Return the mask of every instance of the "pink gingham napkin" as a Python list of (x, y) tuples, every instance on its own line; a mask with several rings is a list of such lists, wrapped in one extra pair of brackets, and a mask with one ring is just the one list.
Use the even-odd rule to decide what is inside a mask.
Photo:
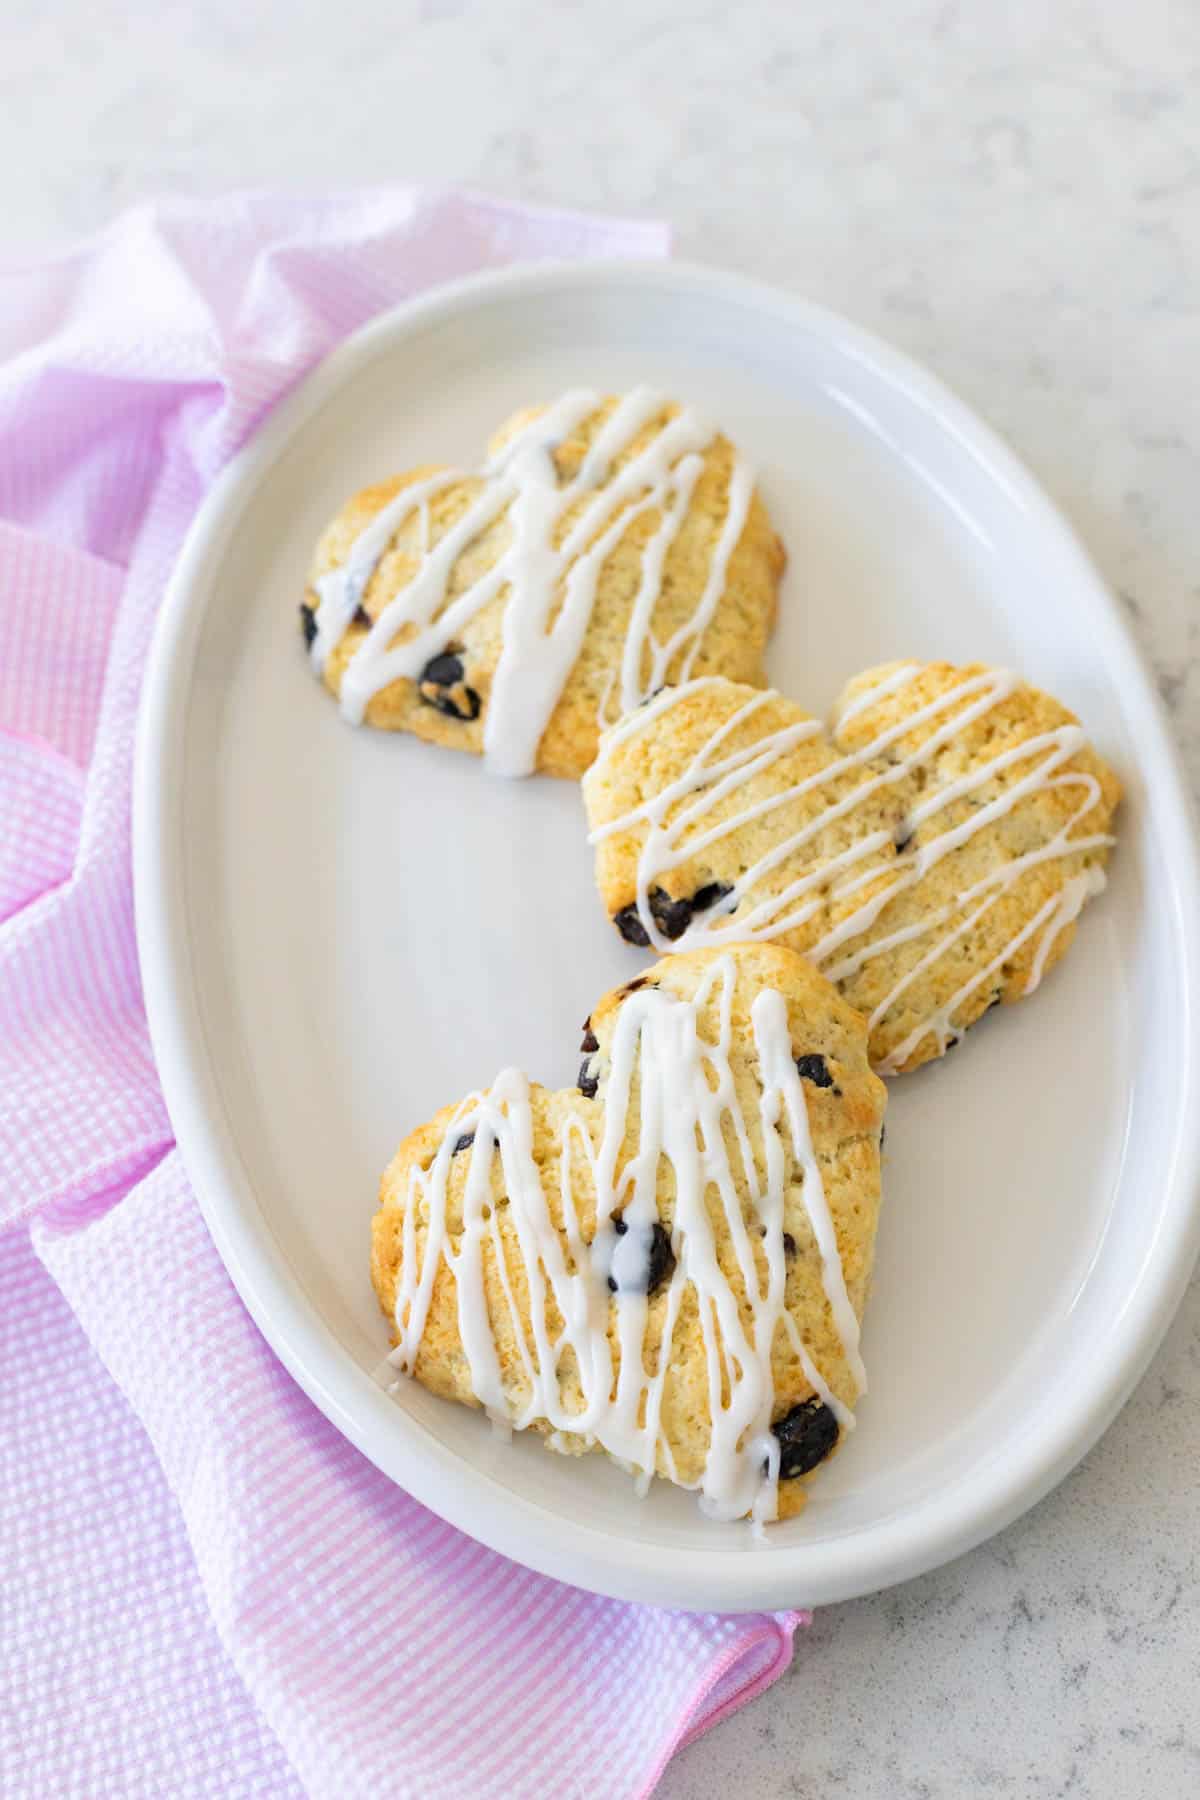
[(241, 1306), (208, 1239), (173, 1143), (150, 1052), (139, 989), (130, 886), (130, 769), (140, 682), (157, 606), (189, 521), (215, 475), (289, 387), (347, 332), (419, 288), (476, 268), (549, 255), (663, 254), (663, 228), (525, 209), (467, 194), (394, 189), (312, 198), (265, 194), (137, 209), (90, 243), (47, 262), (0, 272), (0, 1619), (0, 1790), (8, 1797), (215, 1795), (615, 1797), (649, 1793), (672, 1751), (777, 1678), (789, 1663), (797, 1614), (733, 1617), (665, 1612), (598, 1599), (527, 1572), (452, 1530), (383, 1478), (324, 1421), (273, 1358)]

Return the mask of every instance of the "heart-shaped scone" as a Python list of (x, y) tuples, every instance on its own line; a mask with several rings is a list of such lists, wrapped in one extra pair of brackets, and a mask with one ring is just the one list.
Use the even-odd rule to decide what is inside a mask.
[(484, 468), (470, 474), (429, 465), (362, 491), (345, 505), (319, 541), (301, 618), (312, 664), (349, 719), (477, 752), (499, 773), (577, 776), (592, 762), (602, 728), (663, 684), (718, 670), (751, 685), (761, 682), (761, 652), (773, 619), (784, 555), (744, 460), (704, 417), (647, 388), (618, 398), (576, 389), (549, 407), (520, 413), (493, 438)]
[(394, 1332), (393, 1364), (441, 1396), (486, 1409), (498, 1422), (539, 1430), (557, 1451), (603, 1450), (648, 1482), (652, 1472), (698, 1492), (710, 1516), (765, 1521), (800, 1510), (805, 1478), (837, 1445), (865, 1383), (858, 1343), (878, 1217), (884, 1086), (869, 1069), (864, 1022), (808, 963), (780, 946), (752, 945), (673, 956), (602, 1000), (586, 1023), (578, 1087), (552, 1093), (507, 1070), (489, 1089), (446, 1108), (404, 1142), (384, 1176), (373, 1229), (372, 1280)]
[(885, 1075), (910, 1070), (948, 1050), (986, 1009), (1030, 994), (1067, 949), (1085, 900), (1101, 890), (1120, 782), (1087, 745), (1077, 719), (1056, 701), (1001, 669), (893, 663), (858, 675), (843, 691), (829, 730), (786, 698), (713, 677), (665, 690), (609, 731), (583, 784), (602, 902), (627, 940), (657, 950), (765, 939), (785, 944), (813, 961), (868, 1020), (872, 1062)]

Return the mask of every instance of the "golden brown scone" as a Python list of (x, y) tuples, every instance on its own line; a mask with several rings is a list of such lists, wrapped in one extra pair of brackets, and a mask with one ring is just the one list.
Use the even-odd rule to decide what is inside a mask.
[(550, 1092), (508, 1072), (487, 1092), (445, 1109), (406, 1139), (383, 1177), (372, 1242), (372, 1280), (398, 1346), (394, 1361), (435, 1393), (546, 1433), (557, 1450), (604, 1449), (626, 1465), (702, 1490), (702, 1505), (719, 1516), (789, 1517), (803, 1506), (805, 1478), (836, 1446), (862, 1386), (857, 1334), (868, 1291), (880, 1196), (879, 1149), (886, 1090), (868, 1067), (864, 1022), (805, 961), (780, 946), (761, 944), (672, 956), (599, 1003), (586, 1023), (578, 1088)]
[(350, 718), (486, 755), (499, 772), (578, 776), (590, 764), (603, 725), (666, 681), (716, 671), (759, 685), (762, 650), (774, 617), (784, 553), (745, 465), (728, 440), (692, 412), (644, 389), (620, 398), (582, 392), (514, 416), (491, 441), (486, 469), (469, 475), (427, 465), (357, 493), (338, 513), (317, 546), (301, 617), (313, 664)]
[(1121, 784), (1086, 743), (1073, 713), (1015, 677), (986, 667), (894, 663), (859, 674), (842, 692), (829, 733), (791, 701), (718, 678), (660, 694), (609, 732), (583, 784), (603, 904), (629, 942), (664, 949), (758, 937), (783, 943), (812, 959), (868, 1019), (872, 1062), (884, 1074), (910, 1070), (947, 1051), (985, 1010), (1031, 993), (1072, 942), (1078, 911), (1100, 888)]

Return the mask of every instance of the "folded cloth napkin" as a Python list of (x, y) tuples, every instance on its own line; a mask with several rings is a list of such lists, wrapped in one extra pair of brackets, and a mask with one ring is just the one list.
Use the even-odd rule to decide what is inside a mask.
[(3, 1638), (0, 1788), (6, 1796), (193, 1795), (614, 1796), (649, 1793), (672, 1752), (776, 1679), (789, 1663), (797, 1613), (732, 1617), (664, 1611), (602, 1600), (523, 1570), (448, 1527), (376, 1472), (316, 1411), (272, 1356), (239, 1302), (207, 1236), (176, 1151), (155, 1075), (140, 998), (130, 883), (130, 770), (139, 687), (157, 607), (188, 522), (217, 473), (289, 387), (346, 333), (419, 288), (482, 266), (552, 255), (663, 254), (662, 228), (526, 209), (467, 194), (394, 189), (313, 198), (266, 194), (138, 208), (92, 242), (46, 262), (0, 271), (0, 1210), (0, 1616)]

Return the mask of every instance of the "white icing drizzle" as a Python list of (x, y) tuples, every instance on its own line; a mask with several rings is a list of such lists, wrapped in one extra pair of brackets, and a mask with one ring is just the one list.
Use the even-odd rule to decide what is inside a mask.
[(428, 500), (461, 478), (451, 470), (405, 487), (377, 513), (351, 546), (345, 563), (321, 577), (317, 583), (316, 633), (309, 653), (315, 673), (322, 673), (330, 655), (348, 627), (375, 570), (396, 533), (413, 510), (419, 509), (426, 548), (428, 543)]
[(840, 730), (850, 721), (861, 713), (910, 683), (920, 666), (911, 662), (902, 662), (886, 677), (882, 678), (876, 683), (865, 687), (840, 707), (831, 722), (831, 729), (835, 732)]
[[(865, 1390), (858, 1321), (847, 1292), (835, 1231), (810, 1133), (803, 1083), (794, 1063), (785, 1000), (771, 989), (756, 995), (750, 1017), (760, 1073), (758, 1120), (764, 1151), (760, 1172), (730, 1066), (735, 961), (727, 954), (716, 960), (691, 1001), (652, 986), (626, 997), (614, 1021), (599, 1144), (581, 1113), (569, 1113), (560, 1134), (561, 1234), (554, 1224), (533, 1155), (529, 1086), (523, 1074), (505, 1070), (488, 1093), (473, 1095), (458, 1109), (428, 1170), (412, 1169), (405, 1198), (395, 1318), (399, 1342), (391, 1361), (406, 1373), (415, 1369), (439, 1263), (453, 1272), (459, 1334), (475, 1394), (493, 1418), (520, 1430), (538, 1421), (599, 1445), (647, 1486), (657, 1462), (681, 1481), (660, 1420), (674, 1331), (686, 1288), (693, 1286), (704, 1342), (711, 1432), (700, 1480), (701, 1508), (712, 1517), (770, 1519), (776, 1514), (779, 1445), (770, 1428), (775, 1404), (771, 1354), (778, 1330), (785, 1330), (811, 1385), (846, 1429), (854, 1417), (817, 1367), (785, 1305), (784, 1205), (787, 1139), (818, 1253), (828, 1312), (857, 1392)], [(662, 1334), (652, 1370), (648, 1371), (646, 1269), (663, 1157), (674, 1175), (673, 1268), (666, 1292)], [(485, 1291), (483, 1246), (490, 1243), (526, 1389), (519, 1403), (504, 1387)], [(495, 1211), (490, 1170), (497, 1153), (528, 1299), (527, 1321), (518, 1313)], [(454, 1146), (465, 1132), (474, 1132), (462, 1198), (462, 1225), (454, 1243), (446, 1227), (447, 1186)], [(744, 1324), (737, 1292), (720, 1266), (709, 1206), (715, 1200), (724, 1218), (750, 1317)], [(572, 1171), (587, 1166), (597, 1199), (594, 1241), (585, 1244), (574, 1200)], [(582, 1404), (570, 1408), (560, 1388), (559, 1366), (568, 1348), (574, 1353)], [(633, 1154), (623, 1155), (635, 1078), (639, 1137)], [(700, 1030), (700, 1014), (715, 994), (719, 1025), (714, 1040)], [(417, 1214), (428, 1219), (425, 1243), (417, 1254)], [(610, 1301), (614, 1310), (618, 1360), (608, 1339)], [(552, 1297), (562, 1324), (552, 1333), (548, 1303)], [(750, 1195), (747, 1217), (737, 1188), (740, 1176)], [(765, 1261), (765, 1288), (755, 1254), (757, 1244)]]
[[(411, 513), (418, 512), (421, 530), (420, 563), (412, 579), (395, 594), (359, 643), (341, 675), (340, 701), (344, 717), (361, 724), (372, 697), (398, 678), (417, 679), (428, 661), (448, 646), (478, 612), (507, 588), (501, 649), (484, 715), (484, 752), (493, 772), (520, 776), (532, 771), (541, 738), (584, 643), (603, 565), (636, 519), (654, 510), (660, 519), (642, 552), (641, 576), (622, 650), (618, 699), (623, 711), (637, 706), (673, 672), (685, 681), (725, 588), (730, 559), (744, 530), (754, 488), (754, 474), (739, 456), (731, 469), (725, 516), (703, 590), (690, 616), (661, 644), (651, 630), (667, 556), (685, 520), (715, 428), (692, 408), (679, 411), (619, 470), (612, 467), (668, 403), (664, 395), (643, 386), (623, 397), (598, 432), (574, 478), (560, 487), (551, 452), (603, 404), (592, 390), (570, 390), (515, 437), (474, 477), (446, 471), (400, 490), (354, 541), (344, 563), (318, 580), (312, 664), (319, 674), (343, 637), (383, 556)], [(506, 513), (512, 540), (492, 568), (451, 599), (448, 584), (462, 551)], [(479, 482), (479, 490), (457, 521), (431, 547), (429, 500), (464, 479)], [(558, 547), (553, 540), (569, 511), (578, 512)], [(399, 644), (396, 634), (415, 627)], [(614, 693), (605, 693), (601, 716)]]
[[(836, 982), (843, 982), (893, 947), (934, 932), (965, 907), (974, 908), (899, 979), (873, 1012), (869, 1026), (874, 1030), (918, 976), (939, 960), (1031, 868), (1112, 844), (1107, 833), (1071, 834), (1100, 798), (1099, 783), (1086, 771), (1058, 771), (1084, 746), (1083, 732), (1073, 723), (1035, 735), (931, 792), (906, 814), (910, 833), (1017, 764), (1033, 761), (1031, 769), (961, 822), (936, 834), (901, 863), (880, 856), (891, 840), (886, 831), (865, 832), (772, 895), (755, 896), (761, 879), (878, 791), (894, 786), (1017, 689), (1020, 679), (1006, 670), (970, 675), (805, 779), (703, 828), (726, 797), (824, 729), (811, 719), (766, 733), (734, 752), (723, 748), (776, 695), (757, 692), (712, 733), (681, 775), (634, 809), (593, 829), (591, 843), (637, 829), (642, 833), (637, 869), (637, 909), (651, 946), (661, 951), (777, 936), (811, 921), (828, 899), (840, 903), (876, 886), (804, 954)], [(1001, 863), (947, 904), (912, 924), (873, 939), (868, 936), (887, 904), (916, 884), (943, 859), (1031, 795), (1056, 788), (1080, 789), (1079, 806), (1048, 843)], [(697, 913), (680, 939), (668, 941), (650, 909), (649, 894), (660, 878), (751, 823), (858, 770), (864, 778), (798, 830), (782, 834), (709, 910)], [(1097, 865), (1071, 877), (986, 967), (976, 972), (877, 1065), (882, 1074), (896, 1073), (931, 1031), (941, 1053), (956, 1035), (955, 1014), (975, 990), (1041, 931), (1025, 993), (1038, 987), (1056, 939), (1106, 881)], [(584, 786), (594, 782), (617, 746), (639, 736), (688, 696), (717, 685), (710, 676), (666, 691), (607, 731)], [(904, 664), (853, 696), (835, 722), (835, 730), (916, 679), (921, 665)], [(893, 762), (880, 761), (903, 738), (922, 725), (934, 726), (922, 743)]]
[(1026, 997), (1037, 989), (1044, 975), (1049, 955), (1060, 934), (1077, 919), (1086, 901), (1102, 892), (1106, 884), (1103, 871), (1094, 867), (1085, 869), (1068, 881), (1047, 909), (1046, 928), (1040, 940), (1024, 991)]

